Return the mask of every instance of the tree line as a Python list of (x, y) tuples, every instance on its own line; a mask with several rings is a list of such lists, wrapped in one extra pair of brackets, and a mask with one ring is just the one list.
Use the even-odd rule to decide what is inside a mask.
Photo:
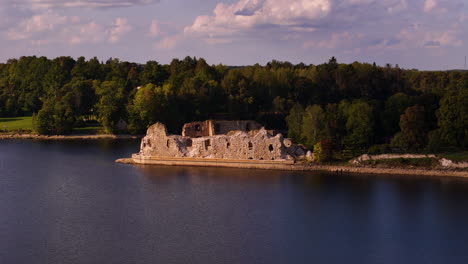
[[(253, 119), (265, 124), (269, 129), (288, 130), (288, 136), (311, 148), (319, 144), (332, 155), (354, 155), (370, 151), (376, 153), (390, 151), (434, 151), (464, 149), (468, 148), (468, 72), (458, 71), (428, 71), (406, 70), (390, 65), (383, 67), (366, 63), (339, 64), (334, 57), (320, 65), (293, 64), (274, 60), (263, 66), (258, 64), (241, 67), (231, 67), (223, 65), (210, 65), (202, 58), (187, 57), (182, 60), (176, 59), (166, 66), (152, 60), (141, 64), (112, 59), (102, 62), (97, 59), (62, 57), (52, 59), (32, 56), (9, 60), (0, 65), (0, 117), (34, 115), (34, 127), (40, 134), (66, 134), (90, 122), (99, 122), (108, 133), (117, 133), (121, 129), (134, 134), (144, 133), (148, 126), (158, 121), (165, 123), (171, 132), (177, 133), (185, 122), (209, 119)], [(123, 120), (128, 125), (124, 128), (118, 126)]]

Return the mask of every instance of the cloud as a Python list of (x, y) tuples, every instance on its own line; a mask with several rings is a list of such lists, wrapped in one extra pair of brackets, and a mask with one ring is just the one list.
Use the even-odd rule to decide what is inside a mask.
[(117, 18), (112, 26), (109, 31), (109, 40), (111, 43), (115, 43), (119, 41), (120, 41), (121, 38), (132, 30), (132, 28), (128, 23), (127, 19), (125, 18)]
[(241, 0), (231, 5), (222, 3), (218, 4), (211, 15), (198, 16), (191, 25), (184, 29), (184, 34), (203, 38), (207, 43), (215, 39), (232, 39), (236, 35), (240, 36), (244, 35), (257, 36), (266, 31), (270, 31), (280, 35), (297, 33), (302, 35), (311, 34), (320, 30), (328, 30), (345, 29), (349, 26), (370, 23), (375, 23), (390, 15), (396, 16), (409, 8), (408, 0)]
[(52, 11), (48, 11), (44, 13), (34, 15), (19, 22), (17, 26), (8, 29), (4, 34), (7, 40), (16, 41), (29, 41), (33, 45), (44, 45), (54, 43), (65, 43), (73, 45), (77, 45), (87, 43), (98, 43), (106, 41), (112, 43), (118, 43), (124, 36), (130, 32), (132, 28), (129, 24), (126, 18), (116, 18), (114, 22), (109, 24), (100, 24), (94, 21), (85, 19), (75, 16), (64, 16)]
[(213, 16), (198, 16), (192, 25), (184, 29), (185, 34), (204, 35), (211, 37), (230, 35), (258, 27), (277, 26), (281, 26), (299, 30), (303, 28), (311, 28), (322, 19), (328, 16), (332, 8), (330, 0), (296, 0), (292, 1), (288, 0), (242, 0), (234, 4), (228, 5), (222, 3), (217, 5), (213, 12)]
[[(431, 47), (459, 47), (463, 45), (463, 40), (466, 36), (462, 29), (467, 16), (461, 15), (457, 16), (463, 9), (463, 3), (459, 0), (430, 0), (420, 1), (398, 0), (240, 0), (231, 4), (220, 3), (214, 9), (211, 15), (198, 16), (190, 26), (185, 27), (184, 34), (186, 38), (197, 38), (208, 44), (213, 45), (245, 41), (258, 40), (280, 45), (295, 45), (304, 49), (325, 49), (336, 50), (340, 52), (362, 52), (369, 50), (406, 49), (410, 47), (426, 48)], [(454, 16), (440, 15), (434, 15), (434, 12), (450, 12)]]
[(127, 7), (139, 5), (147, 5), (157, 3), (160, 1), (158, 0), (21, 0), (16, 2), (16, 4), (27, 8), (36, 9), (42, 9), (65, 8), (106, 8)]
[(94, 22), (90, 22), (88, 23), (82, 24), (75, 27), (64, 29), (64, 36), (71, 36), (69, 39), (69, 43), (73, 45), (77, 45), (85, 43), (97, 43), (102, 42), (105, 38), (105, 34), (102, 34), (106, 31), (103, 26)]
[(32, 17), (22, 21), (15, 27), (8, 30), (6, 34), (7, 38), (11, 40), (21, 40), (31, 38), (36, 35), (48, 31), (52, 31), (61, 25), (65, 24), (68, 20), (68, 18), (57, 14), (52, 12), (45, 12), (47, 13), (32, 16)]
[(424, 11), (429, 12), (436, 8), (438, 3), (437, 4), (437, 0), (426, 0), (424, 3)]
[(438, 30), (428, 31), (424, 26), (417, 25), (403, 29), (397, 36), (400, 41), (399, 46), (400, 48), (409, 47), (427, 47), (431, 48), (436, 47), (461, 47), (463, 44), (463, 31), (459, 25), (455, 24), (447, 29), (442, 30)]
[(160, 41), (156, 44), (156, 48), (159, 49), (173, 49), (183, 41), (184, 36), (179, 34), (174, 34), (176, 35), (173, 35), (165, 37)]
[(155, 37), (159, 37), (157, 36), (161, 35), (161, 27), (158, 21), (154, 19), (154, 21), (153, 19), (149, 28), (148, 35), (149, 36), (154, 38)]

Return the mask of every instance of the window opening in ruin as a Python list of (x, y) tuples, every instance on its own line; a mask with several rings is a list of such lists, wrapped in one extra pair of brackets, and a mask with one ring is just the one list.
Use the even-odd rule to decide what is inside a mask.
[(191, 141), (193, 140), (189, 139), (186, 141), (186, 147), (192, 147), (193, 142)]
[(261, 156), (260, 160), (264, 160), (263, 156), (262, 158)]
[(272, 144), (270, 144), (269, 147), (269, 151), (272, 152), (273, 152), (274, 149)]
[(195, 131), (199, 132), (200, 130), (201, 132), (201, 127), (198, 123), (196, 126), (195, 124)]
[(170, 141), (168, 140), (167, 140), (167, 147), (168, 149), (170, 145)]
[(214, 126), (214, 130), (216, 134), (220, 133), (221, 127), (220, 129), (220, 124), (219, 123), (215, 123)]
[(227, 148), (230, 148), (230, 143), (228, 141), (227, 145)]
[(246, 130), (248, 133), (251, 129), (251, 127), (250, 123), (247, 123), (246, 126)]
[(209, 139), (207, 140), (205, 140), (205, 149), (208, 150), (211, 145), (211, 140)]
[(250, 160), (253, 160), (253, 158), (251, 157), (247, 158)]
[(253, 149), (253, 145), (252, 142), (249, 142), (248, 145), (249, 150), (252, 150)]

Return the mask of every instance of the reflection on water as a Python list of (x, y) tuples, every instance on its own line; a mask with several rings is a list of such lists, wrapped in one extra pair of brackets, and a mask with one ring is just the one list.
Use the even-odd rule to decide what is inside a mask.
[(468, 184), (466, 180), (423, 178), (399, 176), (345, 175), (311, 172), (291, 172), (256, 170), (159, 166), (134, 166), (113, 163), (116, 158), (125, 157), (138, 151), (139, 141), (108, 141), (81, 142), (1, 141), (0, 149), (0, 263), (440, 263), (465, 263), (468, 259), (467, 247), (468, 197)]

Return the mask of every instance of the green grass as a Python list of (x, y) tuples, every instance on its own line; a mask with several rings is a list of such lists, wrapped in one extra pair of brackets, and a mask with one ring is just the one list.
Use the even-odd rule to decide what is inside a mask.
[(85, 135), (102, 134), (106, 133), (104, 131), (104, 127), (100, 126), (88, 126), (84, 127), (74, 128), (72, 134)]
[(27, 130), (31, 130), (33, 129), (32, 124), (32, 116), (27, 116), (25, 117), (16, 117), (4, 118), (0, 118), (0, 131), (10, 131)]
[(447, 153), (436, 155), (454, 161), (462, 162), (460, 161), (468, 161), (468, 151), (462, 151), (464, 152)]
[(438, 166), (438, 160), (433, 158), (421, 158), (417, 159), (409, 158), (399, 158), (395, 159), (389, 159), (375, 160), (365, 161), (361, 164), (368, 165), (370, 165), (380, 167), (380, 166), (385, 167), (420, 167), (429, 168)]

